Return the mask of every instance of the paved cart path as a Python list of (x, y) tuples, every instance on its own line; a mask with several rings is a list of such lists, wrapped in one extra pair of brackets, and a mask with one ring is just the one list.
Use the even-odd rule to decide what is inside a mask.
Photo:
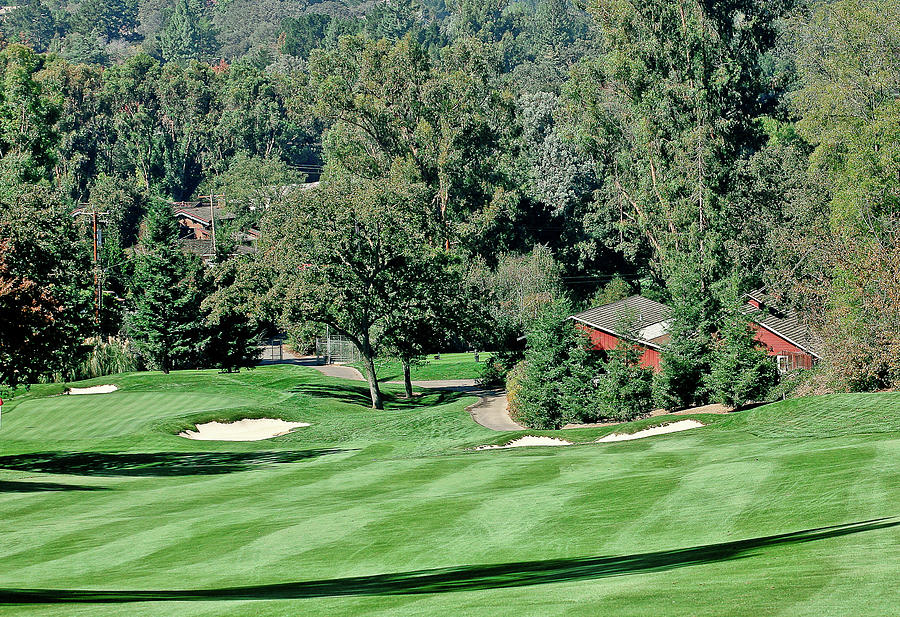
[[(508, 415), (506, 391), (499, 389), (485, 388), (478, 385), (474, 379), (460, 379), (458, 380), (415, 380), (411, 383), (419, 388), (456, 391), (480, 397), (479, 401), (467, 408), (474, 421), (487, 428), (498, 431), (514, 431), (526, 428), (513, 421)], [(318, 364), (315, 356), (293, 356), (288, 362), (312, 368), (327, 376), (362, 381), (366, 378), (356, 369), (350, 366), (332, 364), (328, 365)], [(393, 381), (388, 383), (404, 383), (401, 381)], [(285, 355), (291, 357), (286, 350)]]

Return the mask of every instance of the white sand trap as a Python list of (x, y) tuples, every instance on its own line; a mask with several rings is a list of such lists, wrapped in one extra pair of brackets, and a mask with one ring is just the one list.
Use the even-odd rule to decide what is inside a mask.
[(287, 434), (293, 429), (310, 426), (310, 423), (294, 422), (289, 422), (279, 419), (262, 418), (258, 419), (244, 419), (230, 423), (210, 422), (196, 425), (197, 431), (186, 430), (180, 433), (179, 436), (196, 440), (233, 441), (255, 441), (267, 439)]
[(66, 394), (74, 395), (91, 394), (104, 394), (111, 393), (119, 389), (116, 385), (108, 384), (106, 385), (102, 385), (80, 388), (67, 388)]
[(673, 423), (652, 427), (629, 434), (625, 434), (613, 433), (596, 440), (599, 443), (634, 440), (651, 436), (682, 431), (704, 426), (702, 423), (694, 420), (681, 420)]
[(510, 442), (505, 445), (487, 445), (476, 447), (475, 450), (502, 449), (518, 447), (539, 446), (565, 446), (572, 445), (572, 442), (555, 438), (543, 436), (525, 436)]

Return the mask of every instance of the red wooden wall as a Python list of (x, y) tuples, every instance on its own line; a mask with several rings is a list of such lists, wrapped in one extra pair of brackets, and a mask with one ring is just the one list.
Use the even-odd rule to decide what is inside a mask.
[[(763, 327), (753, 324), (756, 329), (755, 339), (767, 347), (770, 356), (788, 356), (788, 369), (803, 368), (812, 368), (814, 360), (812, 356), (800, 348)], [(619, 344), (620, 339), (612, 334), (590, 327), (584, 324), (576, 323), (576, 326), (586, 332), (589, 336), (593, 350), (611, 350)], [(661, 365), (661, 355), (659, 350), (639, 345), (638, 346), (643, 352), (640, 365), (653, 368), (655, 372), (659, 372)]]
[(789, 368), (812, 368), (813, 364), (813, 357), (802, 349), (786, 340), (769, 330), (756, 324), (752, 324), (756, 329), (756, 334), (754, 338), (766, 347), (770, 356), (776, 356), (783, 355), (789, 358)]
[[(593, 350), (610, 350), (615, 348), (619, 343), (619, 338), (606, 332), (590, 327), (584, 324), (577, 323), (576, 326), (589, 334)], [(659, 350), (646, 347), (640, 345), (636, 345), (638, 348), (643, 350), (640, 365), (653, 368), (654, 372), (658, 372), (660, 369), (661, 356)]]

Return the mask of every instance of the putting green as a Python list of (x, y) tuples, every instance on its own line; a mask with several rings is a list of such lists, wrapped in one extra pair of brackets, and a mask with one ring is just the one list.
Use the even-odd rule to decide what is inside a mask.
[[(117, 383), (121, 391), (107, 395), (50, 398), (46, 387), (4, 405), (0, 452), (0, 615), (512, 615), (892, 615), (900, 603), (900, 395), (847, 395), (782, 403), (727, 416), (694, 416), (709, 426), (630, 442), (473, 452), (475, 444), (503, 443), (526, 433), (497, 434), (473, 423), (464, 408), (473, 398), (434, 392), (410, 403), (396, 396), (401, 389), (388, 385), (388, 408), (381, 413), (367, 409), (365, 384), (326, 378), (303, 367), (275, 366), (235, 375), (198, 372), (129, 375), (92, 383)], [(247, 443), (196, 442), (175, 437), (176, 430), (207, 419), (233, 419), (249, 415), (313, 423), (309, 428), (268, 441)], [(623, 427), (528, 433), (587, 441)], [(163, 394), (169, 402), (167, 411), (147, 405)], [(635, 422), (630, 431), (660, 421)], [(69, 406), (86, 398), (83, 409)]]

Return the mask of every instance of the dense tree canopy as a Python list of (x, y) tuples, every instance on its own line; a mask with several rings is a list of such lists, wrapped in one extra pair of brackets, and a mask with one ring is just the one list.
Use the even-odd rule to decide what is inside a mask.
[[(121, 314), (130, 314), (156, 364), (167, 367), (205, 361), (214, 347), (226, 367), (250, 348), (251, 333), (269, 322), (280, 291), (287, 299), (284, 324), (324, 323), (354, 340), (368, 359), (391, 352), (407, 364), (434, 344), (489, 343), (513, 361), (522, 335), (546, 306), (567, 298), (574, 307), (638, 292), (669, 304), (674, 312), (656, 395), (668, 407), (760, 395), (767, 375), (738, 315), (744, 292), (763, 286), (802, 315), (822, 342), (823, 367), (815, 373), (817, 389), (893, 387), (900, 381), (898, 202), (900, 4), (895, 0), (679, 2), (618, 0), (582, 7), (568, 0), (403, 0), (299, 4), (285, 1), (87, 0), (77, 3), (28, 0), (0, 15), (4, 39), (0, 60), (0, 187), (2, 203), (45, 210), (70, 247), (80, 246), (90, 237), (82, 227), (64, 225), (58, 213), (88, 206), (104, 212), (97, 269), (115, 307), (100, 327), (111, 336)], [(222, 270), (210, 276), (185, 266), (176, 230), (159, 231), (174, 202), (195, 200), (221, 194), (234, 232), (262, 225), (261, 254), (238, 261), (212, 258)], [(28, 273), (12, 258), (26, 247), (9, 234), (4, 241), (4, 297), (69, 316), (67, 346), (82, 330), (75, 297), (92, 291), (91, 282), (72, 292), (71, 304), (36, 293), (40, 272)], [(148, 332), (167, 302), (200, 322), (195, 339), (159, 356)], [(192, 298), (170, 295), (191, 281)], [(180, 314), (168, 330), (188, 327)], [(207, 327), (235, 334), (219, 340)], [(450, 316), (478, 316), (469, 324)], [(373, 403), (380, 401), (373, 372)]]

